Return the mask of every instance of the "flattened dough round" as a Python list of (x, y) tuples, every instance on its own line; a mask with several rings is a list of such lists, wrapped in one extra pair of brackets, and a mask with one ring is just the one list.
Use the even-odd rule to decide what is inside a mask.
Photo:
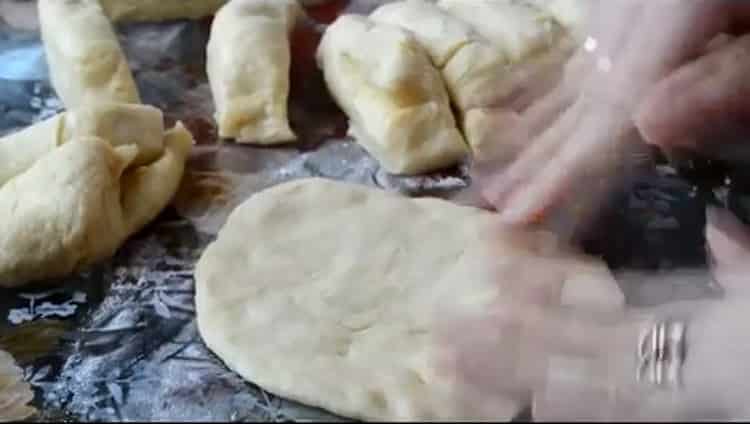
[[(436, 324), (447, 300), (460, 310), (480, 310), (499, 296), (497, 285), (481, 277), (482, 231), (491, 214), (438, 199), (408, 199), (396, 194), (357, 185), (313, 178), (282, 184), (255, 195), (232, 213), (216, 240), (205, 251), (196, 268), (196, 299), (198, 328), (205, 342), (229, 367), (247, 379), (276, 394), (349, 417), (372, 420), (427, 420), (482, 419), (455, 395), (454, 380), (436, 367)], [(490, 418), (501, 420), (511, 419), (518, 411), (521, 403), (499, 399), (503, 410)], [(600, 284), (587, 270), (602, 276), (598, 267), (576, 266), (576, 278), (590, 276), (581, 280), (583, 285)], [(515, 254), (513, 248), (507, 248), (508, 256)], [(604, 268), (604, 283), (610, 277)]]

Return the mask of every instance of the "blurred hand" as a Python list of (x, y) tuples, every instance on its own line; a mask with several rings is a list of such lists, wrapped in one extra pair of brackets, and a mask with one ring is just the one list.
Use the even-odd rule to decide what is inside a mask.
[(699, 151), (717, 159), (748, 160), (750, 128), (750, 70), (750, 34), (735, 38), (727, 35), (714, 40), (705, 55), (679, 68), (653, 86), (648, 92), (635, 114), (635, 122), (645, 140), (668, 151), (677, 148)]
[[(534, 420), (687, 420), (710, 419), (718, 420), (750, 418), (747, 398), (750, 387), (750, 369), (745, 365), (750, 353), (750, 335), (747, 331), (747, 316), (750, 306), (750, 232), (728, 212), (711, 210), (707, 235), (713, 257), (715, 278), (725, 291), (724, 299), (673, 303), (646, 310), (624, 310), (597, 308), (579, 304), (561, 304), (559, 287), (553, 284), (544, 286), (544, 272), (530, 273), (531, 281), (517, 279), (508, 284), (508, 301), (497, 305), (493, 310), (455, 324), (464, 331), (446, 332), (449, 353), (446, 365), (457, 375), (466, 396), (489, 411), (497, 399), (521, 399), (533, 404)], [(636, 381), (635, 352), (639, 333), (654, 321), (667, 317), (684, 319), (686, 323), (687, 356), (682, 368), (682, 386), (674, 390), (660, 390)], [(549, 256), (539, 258), (535, 268), (550, 270)], [(501, 268), (496, 270), (497, 279), (503, 279)]]
[(638, 158), (644, 146), (638, 126), (648, 141), (658, 144), (699, 143), (694, 137), (706, 132), (717, 123), (736, 122), (748, 109), (739, 94), (748, 83), (737, 84), (746, 68), (735, 67), (740, 59), (744, 65), (748, 42), (742, 38), (723, 44), (717, 41), (709, 54), (704, 55), (709, 42), (720, 34), (740, 31), (750, 12), (750, 3), (727, 0), (601, 0), (591, 2), (588, 37), (583, 46), (567, 64), (562, 80), (553, 91), (521, 112), (519, 117), (497, 134), (496, 145), (525, 139), (527, 145), (509, 166), (500, 168), (498, 162), (507, 162), (507, 157), (476, 164), (475, 176), (484, 201), (499, 211), (504, 222), (515, 224), (524, 224), (540, 220), (550, 208), (566, 209), (567, 215), (584, 219), (623, 176), (634, 158)]

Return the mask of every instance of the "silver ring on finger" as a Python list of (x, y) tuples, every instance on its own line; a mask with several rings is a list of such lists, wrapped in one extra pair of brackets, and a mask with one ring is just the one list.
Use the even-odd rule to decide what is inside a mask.
[(686, 354), (686, 324), (682, 321), (667, 319), (653, 324), (642, 331), (639, 337), (637, 351), (637, 365), (636, 378), (638, 382), (662, 389), (676, 389), (682, 386), (682, 369)]

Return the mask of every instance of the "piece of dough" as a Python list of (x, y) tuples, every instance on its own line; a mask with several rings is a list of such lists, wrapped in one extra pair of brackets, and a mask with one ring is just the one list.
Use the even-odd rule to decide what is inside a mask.
[(114, 29), (97, 0), (39, 0), (38, 5), (41, 35), (45, 49), (52, 85), (66, 108), (75, 108), (94, 103), (106, 102), (140, 103), (140, 97), (134, 80)]
[(192, 135), (179, 123), (175, 128), (164, 133), (164, 148), (159, 158), (146, 166), (130, 167), (140, 152), (137, 144), (125, 144), (114, 147), (105, 139), (88, 136), (74, 138), (55, 148), (39, 159), (29, 168), (0, 187), (0, 287), (14, 287), (45, 279), (64, 277), (86, 266), (112, 256), (125, 240), (152, 220), (168, 205), (178, 188), (193, 141)]
[(468, 23), (477, 31), (503, 51), (510, 62), (518, 62), (539, 51), (544, 50), (555, 44), (560, 37), (563, 29), (550, 14), (528, 2), (520, 0), (439, 0), (438, 5), (450, 13)]
[(35, 396), (29, 384), (24, 381), (23, 371), (15, 362), (14, 358), (7, 352), (0, 350), (0, 422), (16, 422), (27, 419), (37, 411), (34, 408), (28, 405)]
[(375, 23), (365, 17), (353, 15), (342, 15), (326, 30), (318, 49), (318, 60), (331, 94), (350, 119), (350, 132), (381, 164), (388, 172), (396, 174), (417, 174), (436, 170), (457, 164), (465, 157), (468, 151), (465, 141), (456, 126), (448, 94), (439, 72), (432, 64), (428, 55), (411, 33), (395, 26)]
[(481, 156), (481, 145), (487, 140), (483, 127), (473, 127), (477, 120), (467, 120), (466, 116), (471, 109), (484, 107), (496, 103), (511, 93), (514, 88), (503, 83), (509, 71), (509, 61), (501, 50), (473, 30), (471, 26), (440, 8), (435, 3), (424, 0), (405, 0), (386, 4), (375, 10), (370, 17), (374, 21), (387, 24), (397, 25), (412, 32), (420, 43), (430, 54), (435, 65), (439, 67), (453, 102), (458, 110), (462, 129), (474, 156)]
[[(206, 344), (233, 370), (272, 393), (353, 418), (389, 421), (476, 419), (509, 420), (523, 405), (511, 399), (496, 399), (503, 410), (488, 418), (467, 407), (448, 373), (436, 369), (438, 319), (451, 312), (479, 311), (502, 296), (496, 283), (483, 277), (487, 227), (494, 216), (488, 212), (435, 199), (409, 199), (396, 194), (352, 184), (314, 178), (285, 183), (256, 194), (233, 212), (215, 240), (206, 250), (196, 266), (196, 300), (198, 328)], [(605, 266), (597, 261), (572, 258), (565, 272), (554, 273), (565, 283), (563, 303), (594, 304), (610, 308), (622, 305), (622, 295)], [(492, 253), (505, 260), (536, 254), (530, 247), (510, 242), (493, 246)]]
[[(564, 31), (554, 20), (551, 13), (528, 3), (510, 0), (442, 1), (438, 4), (425, 0), (403, 0), (384, 5), (374, 11), (370, 18), (378, 22), (396, 25), (411, 31), (430, 54), (434, 63), (438, 66), (459, 115), (458, 120), (475, 159), (483, 160), (491, 155), (512, 159), (523, 146), (524, 140), (503, 140), (504, 145), (498, 145), (497, 133), (503, 130), (497, 126), (508, 123), (497, 118), (496, 109), (504, 109), (540, 77), (546, 77), (545, 72), (554, 73), (571, 49)], [(519, 66), (527, 66), (523, 71), (517, 71)]]
[(213, 15), (228, 0), (99, 0), (107, 15), (113, 22), (154, 22), (183, 19), (199, 19)]
[(207, 47), (207, 71), (216, 110), (216, 117), (220, 137), (232, 138), (241, 143), (272, 144), (292, 141), (296, 138), (289, 125), (288, 110), (291, 59), (289, 33), (303, 12), (296, 0), (233, 0), (222, 8), (216, 15), (212, 24), (210, 37)]
[(131, 165), (136, 166), (148, 164), (160, 156), (163, 150), (164, 125), (162, 111), (152, 106), (136, 104), (108, 103), (85, 106), (65, 112), (0, 139), (0, 187), (13, 177), (25, 171), (39, 159), (57, 147), (74, 138), (88, 136), (98, 137), (107, 140), (114, 146), (135, 144), (139, 147), (138, 154)]

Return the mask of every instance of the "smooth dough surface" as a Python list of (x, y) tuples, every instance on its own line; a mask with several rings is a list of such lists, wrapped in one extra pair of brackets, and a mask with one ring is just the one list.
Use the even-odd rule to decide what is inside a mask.
[(7, 352), (0, 350), (0, 422), (16, 422), (28, 418), (36, 412), (34, 408), (29, 405), (34, 396), (30, 386), (23, 378), (23, 371), (16, 363), (13, 357)]
[(457, 164), (467, 155), (468, 149), (455, 121), (450, 105), (450, 98), (439, 71), (434, 67), (427, 53), (411, 33), (394, 25), (376, 23), (365, 17), (354, 15), (341, 15), (325, 32), (318, 50), (318, 60), (331, 94), (350, 119), (350, 132), (381, 164), (388, 172), (396, 174), (417, 174), (436, 170)]
[[(482, 275), (485, 246), (482, 236), (491, 214), (438, 199), (413, 199), (363, 186), (315, 178), (284, 183), (253, 196), (233, 212), (214, 243), (207, 248), (196, 267), (196, 299), (198, 328), (205, 342), (234, 372), (276, 394), (352, 418), (387, 420), (511, 419), (522, 405), (511, 399), (497, 399), (502, 408), (491, 417), (480, 416), (456, 395), (454, 378), (437, 368), (436, 321), (451, 307), (466, 311), (480, 311), (503, 293)], [(562, 295), (565, 303), (621, 306), (623, 297), (605, 266), (596, 260), (572, 259), (566, 272), (559, 273), (568, 293)], [(526, 245), (512, 244), (496, 246), (492, 252), (506, 260), (531, 254)]]
[(168, 205), (178, 188), (193, 141), (192, 135), (179, 123), (163, 135), (164, 148), (157, 159), (145, 166), (131, 166), (139, 154), (139, 144), (124, 144), (117, 146), (102, 138), (90, 136), (76, 137), (50, 150), (25, 170), (0, 186), (0, 287), (14, 287), (45, 279), (64, 277), (86, 266), (112, 256), (125, 240), (152, 220)]
[[(543, 0), (535, 3), (521, 0), (441, 0), (436, 3), (423, 0), (403, 0), (381, 7), (379, 19), (391, 21), (407, 28), (417, 34), (420, 41), (432, 50), (443, 45), (460, 45), (442, 68), (442, 74), (458, 112), (462, 130), (475, 158), (482, 160), (494, 155), (494, 159), (511, 158), (522, 148), (524, 140), (504, 140), (499, 145), (497, 135), (506, 123), (494, 115), (498, 109), (502, 111), (521, 93), (537, 82), (535, 78), (545, 78), (545, 72), (554, 72), (564, 60), (572, 49), (566, 30), (561, 26), (551, 8), (568, 10), (557, 5), (557, 0), (548, 3)], [(442, 25), (455, 30), (440, 31), (435, 22), (447, 22), (451, 19), (460, 21), (473, 32), (457, 32), (458, 24)]]
[(303, 12), (296, 0), (232, 0), (217, 13), (212, 24), (210, 37), (207, 47), (207, 72), (214, 101), (220, 137), (233, 138), (239, 143), (272, 144), (292, 141), (296, 138), (289, 125), (288, 110), (291, 59), (289, 33)]
[(128, 64), (112, 25), (97, 0), (39, 0), (38, 5), (40, 29), (50, 73), (50, 78), (53, 86), (66, 108), (77, 108), (88, 104), (104, 102), (140, 103), (140, 97)]
[(228, 0), (99, 0), (107, 15), (114, 22), (153, 22), (182, 19), (199, 19), (213, 15)]

